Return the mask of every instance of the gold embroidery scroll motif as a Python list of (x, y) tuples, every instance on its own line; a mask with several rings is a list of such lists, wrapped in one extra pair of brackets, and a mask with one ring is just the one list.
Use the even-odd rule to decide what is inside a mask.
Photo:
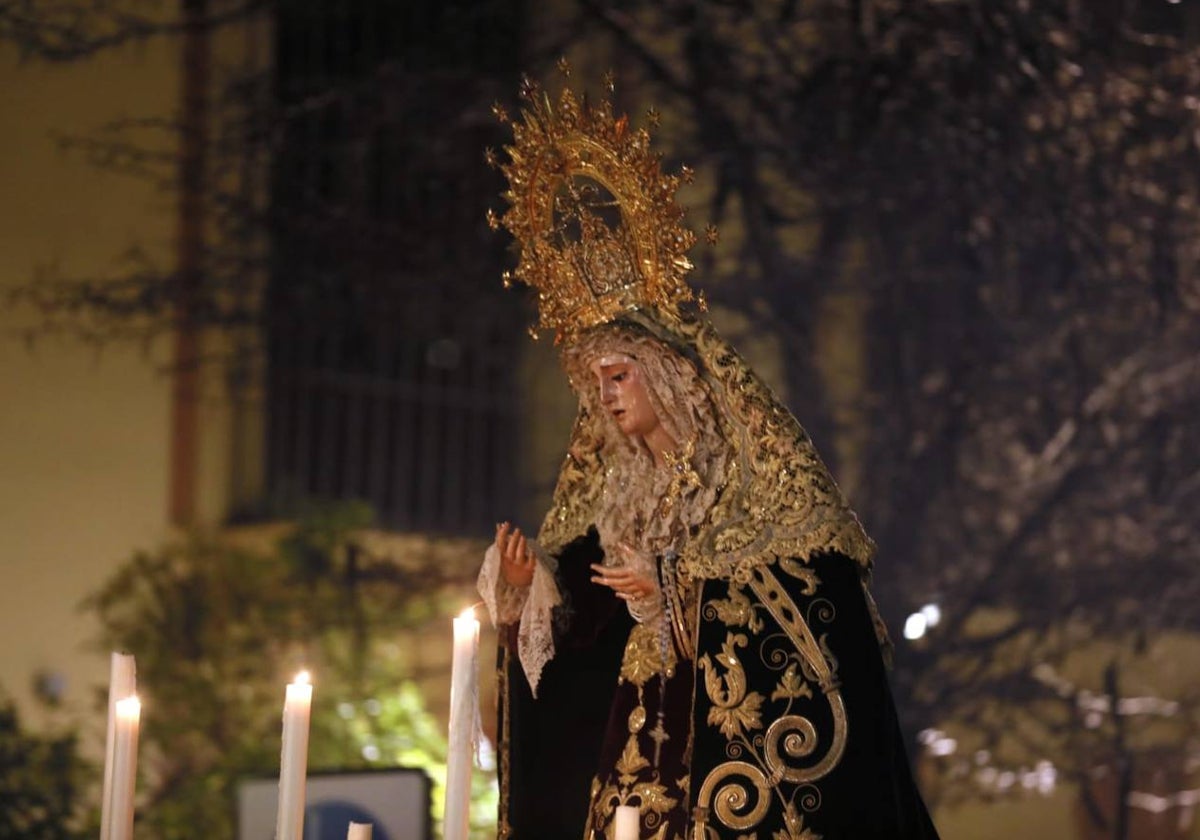
[[(804, 815), (819, 810), (822, 797), (816, 783), (840, 764), (847, 742), (848, 722), (837, 674), (837, 663), (822, 637), (815, 635), (810, 620), (830, 624), (836, 615), (831, 603), (817, 597), (807, 604), (807, 615), (796, 603), (776, 573), (793, 576), (799, 582), (791, 588), (807, 596), (815, 594), (819, 582), (809, 567), (794, 564), (751, 567), (747, 584), (730, 583), (725, 598), (713, 598), (704, 603), (703, 621), (726, 629), (719, 654), (699, 656), (697, 663), (707, 700), (706, 725), (720, 734), (725, 760), (710, 770), (700, 785), (693, 814), (693, 839), (719, 837), (717, 829), (740, 831), (757, 828), (759, 836), (779, 840), (819, 840), (819, 835), (804, 825)], [(747, 670), (760, 674), (763, 667), (778, 674), (769, 697), (752, 690)], [(773, 798), (779, 800), (782, 825), (761, 825)]]

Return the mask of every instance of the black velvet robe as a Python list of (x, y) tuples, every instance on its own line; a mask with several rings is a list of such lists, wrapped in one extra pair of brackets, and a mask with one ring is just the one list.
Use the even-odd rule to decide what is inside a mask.
[[(786, 840), (933, 840), (937, 836), (913, 780), (857, 566), (842, 555), (830, 554), (791, 564), (772, 564), (754, 584), (735, 586), (726, 581), (705, 581), (699, 598), (695, 660), (679, 658), (667, 684), (665, 716), (670, 739), (661, 748), (662, 793), (677, 802), (666, 813), (649, 814), (643, 806), (642, 838), (692, 838), (699, 820), (705, 838), (755, 837)], [(577, 840), (590, 824), (604, 838), (615, 800), (590, 804), (592, 791), (612, 791), (629, 765), (630, 749), (648, 759), (655, 749), (649, 734), (657, 716), (658, 676), (643, 684), (642, 699), (649, 721), (635, 733), (629, 725), (629, 711), (639, 704), (635, 685), (620, 676), (623, 650), (633, 624), (623, 602), (591, 581), (590, 564), (603, 558), (595, 530), (566, 547), (559, 557), (559, 584), (567, 598), (556, 635), (557, 655), (546, 667), (535, 700), (516, 657), (515, 633), (500, 650), (501, 688), (500, 836), (525, 840)]]

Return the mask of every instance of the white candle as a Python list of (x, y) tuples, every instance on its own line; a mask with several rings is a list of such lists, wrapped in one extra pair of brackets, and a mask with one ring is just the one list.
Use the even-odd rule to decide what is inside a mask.
[(276, 835), (276, 840), (302, 840), (305, 802), (305, 787), (312, 688), (308, 671), (302, 671), (287, 685), (283, 715), (282, 741)]
[(637, 807), (626, 805), (619, 805), (616, 809), (614, 821), (614, 840), (639, 840), (639, 811)]
[(136, 693), (136, 669), (135, 658), (131, 655), (112, 652), (110, 660), (110, 675), (104, 773), (101, 806), (101, 840), (109, 840), (111, 813), (112, 781), (116, 731), (116, 703), (120, 700)]
[(347, 840), (371, 840), (372, 834), (372, 824), (369, 823), (365, 824), (350, 822), (347, 836)]
[(136, 786), (137, 750), (140, 716), (140, 702), (135, 695), (118, 700), (115, 706), (115, 722), (114, 755), (111, 778), (111, 797), (110, 818), (107, 836), (110, 840), (131, 840), (133, 833), (134, 809), (134, 797)]
[(477, 659), (480, 625), (469, 608), (453, 620), (454, 638), (451, 683), (448, 760), (443, 827), (443, 840), (466, 840), (468, 835), (470, 792), (477, 696)]

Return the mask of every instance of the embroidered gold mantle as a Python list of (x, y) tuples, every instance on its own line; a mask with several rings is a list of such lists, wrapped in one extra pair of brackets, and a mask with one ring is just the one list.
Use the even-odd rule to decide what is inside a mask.
[[(686, 316), (679, 322), (645, 310), (627, 313), (614, 323), (593, 328), (598, 331), (621, 332), (651, 339), (692, 361), (715, 406), (732, 458), (724, 484), (702, 527), (686, 542), (681, 553), (681, 572), (696, 579), (729, 579), (747, 583), (755, 567), (782, 557), (805, 558), (822, 551), (842, 553), (859, 563), (864, 572), (869, 571), (876, 548), (843, 497), (801, 425), (707, 320)], [(605, 471), (600, 452), (604, 436), (603, 418), (589, 412), (583, 401), (554, 495), (554, 503), (544, 522), (538, 539), (551, 551), (575, 538), (596, 520)], [(577, 390), (595, 385), (577, 375), (571, 378)], [(575, 373), (569, 345), (564, 352), (569, 374)]]

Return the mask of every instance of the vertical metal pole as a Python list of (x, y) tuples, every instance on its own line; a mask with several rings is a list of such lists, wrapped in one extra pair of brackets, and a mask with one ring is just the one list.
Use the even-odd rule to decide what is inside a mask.
[(182, 44), (181, 90), (182, 120), (179, 155), (180, 197), (176, 248), (179, 283), (176, 317), (171, 417), (169, 503), (169, 520), (174, 525), (185, 526), (195, 522), (199, 439), (200, 355), (200, 334), (195, 320), (196, 296), (202, 280), (204, 240), (204, 197), (203, 193), (208, 127), (208, 90), (210, 70), (210, 37), (206, 26), (207, 0), (181, 0), (185, 25)]

